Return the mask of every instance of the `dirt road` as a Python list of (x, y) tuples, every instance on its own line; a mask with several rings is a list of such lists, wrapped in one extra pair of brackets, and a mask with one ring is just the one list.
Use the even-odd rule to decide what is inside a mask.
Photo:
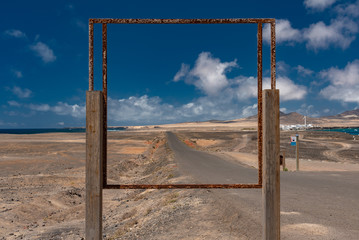
[[(359, 189), (357, 185), (359, 177), (359, 172), (281, 172), (281, 229), (282, 239), (356, 239), (359, 234), (359, 216), (357, 210), (359, 206)], [(168, 143), (175, 155), (175, 159), (183, 173), (191, 176), (197, 183), (251, 183), (256, 182), (257, 176), (256, 170), (221, 158), (208, 153), (197, 151), (188, 147), (183, 143), (172, 133), (167, 133)], [(233, 231), (239, 234), (245, 239), (261, 239), (261, 190), (237, 190), (213, 190), (212, 193), (218, 205), (232, 220)]]

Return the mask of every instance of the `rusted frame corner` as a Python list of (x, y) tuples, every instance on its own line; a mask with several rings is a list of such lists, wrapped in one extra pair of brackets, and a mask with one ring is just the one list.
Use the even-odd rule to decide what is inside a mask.
[[(94, 64), (93, 60), (94, 56), (94, 24), (102, 24), (102, 69), (104, 105), (104, 150), (102, 162), (103, 166), (103, 188), (106, 189), (187, 189), (210, 188), (221, 188), (225, 189), (232, 188), (262, 188), (262, 160), (263, 134), (262, 97), (262, 33), (263, 23), (267, 23), (271, 25), (271, 89), (276, 89), (276, 66), (275, 23), (275, 19), (269, 18), (264, 18), (260, 19), (256, 18), (248, 19), (242, 19), (238, 18), (236, 19), (89, 19), (89, 91), (94, 91)], [(107, 184), (107, 24), (258, 24), (257, 37), (257, 71), (258, 93), (258, 173), (258, 184), (175, 184), (153, 185), (142, 185), (130, 184), (119, 185)]]

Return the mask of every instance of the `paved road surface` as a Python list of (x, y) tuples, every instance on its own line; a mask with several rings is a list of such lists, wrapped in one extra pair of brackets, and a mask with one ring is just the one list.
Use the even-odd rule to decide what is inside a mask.
[[(359, 172), (281, 172), (281, 225), (282, 239), (359, 239)], [(175, 158), (179, 165), (181, 172), (192, 177), (196, 183), (255, 183), (257, 179), (257, 170), (238, 164), (208, 153), (197, 151), (188, 147), (183, 143), (172, 133), (167, 133), (168, 142), (175, 155)], [(261, 189), (231, 189), (221, 190), (212, 190), (214, 195), (223, 205), (223, 211), (231, 212), (239, 211), (238, 221), (240, 232), (252, 239), (260, 239), (261, 232)]]

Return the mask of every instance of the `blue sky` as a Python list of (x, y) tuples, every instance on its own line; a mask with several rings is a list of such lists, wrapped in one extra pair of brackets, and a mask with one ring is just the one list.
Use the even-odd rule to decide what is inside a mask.
[[(336, 114), (359, 107), (359, 0), (249, 1), (186, 1), (13, 1), (2, 2), (0, 12), (0, 128), (72, 127), (85, 125), (85, 93), (88, 87), (88, 18), (277, 18), (277, 85), (281, 93), (281, 111), (286, 112), (294, 111), (314, 117)], [(109, 101), (108, 116), (110, 125), (132, 125), (155, 124), (216, 119), (235, 119), (256, 114), (256, 74), (256, 37), (257, 25), (108, 25), (108, 75)], [(95, 89), (101, 89), (101, 25), (95, 25)], [(264, 46), (263, 50), (264, 86), (268, 88), (269, 62), (268, 26), (264, 26)]]

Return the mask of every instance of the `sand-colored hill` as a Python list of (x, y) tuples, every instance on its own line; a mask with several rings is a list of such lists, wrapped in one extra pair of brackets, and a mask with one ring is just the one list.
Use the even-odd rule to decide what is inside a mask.
[[(169, 130), (173, 130), (177, 129), (179, 130), (188, 128), (207, 131), (208, 130), (231, 130), (235, 129), (244, 130), (254, 130), (258, 127), (257, 119), (257, 115), (256, 115), (245, 118), (229, 120), (214, 120), (199, 122), (188, 122), (172, 124), (155, 125), (141, 126), (129, 126), (125, 128), (132, 130), (162, 130), (164, 129)], [(308, 117), (307, 115), (307, 124), (310, 124), (316, 127), (359, 127), (359, 110), (350, 110), (337, 115), (316, 118)], [(289, 125), (304, 124), (304, 115), (294, 112), (288, 113), (280, 112), (280, 124)]]

